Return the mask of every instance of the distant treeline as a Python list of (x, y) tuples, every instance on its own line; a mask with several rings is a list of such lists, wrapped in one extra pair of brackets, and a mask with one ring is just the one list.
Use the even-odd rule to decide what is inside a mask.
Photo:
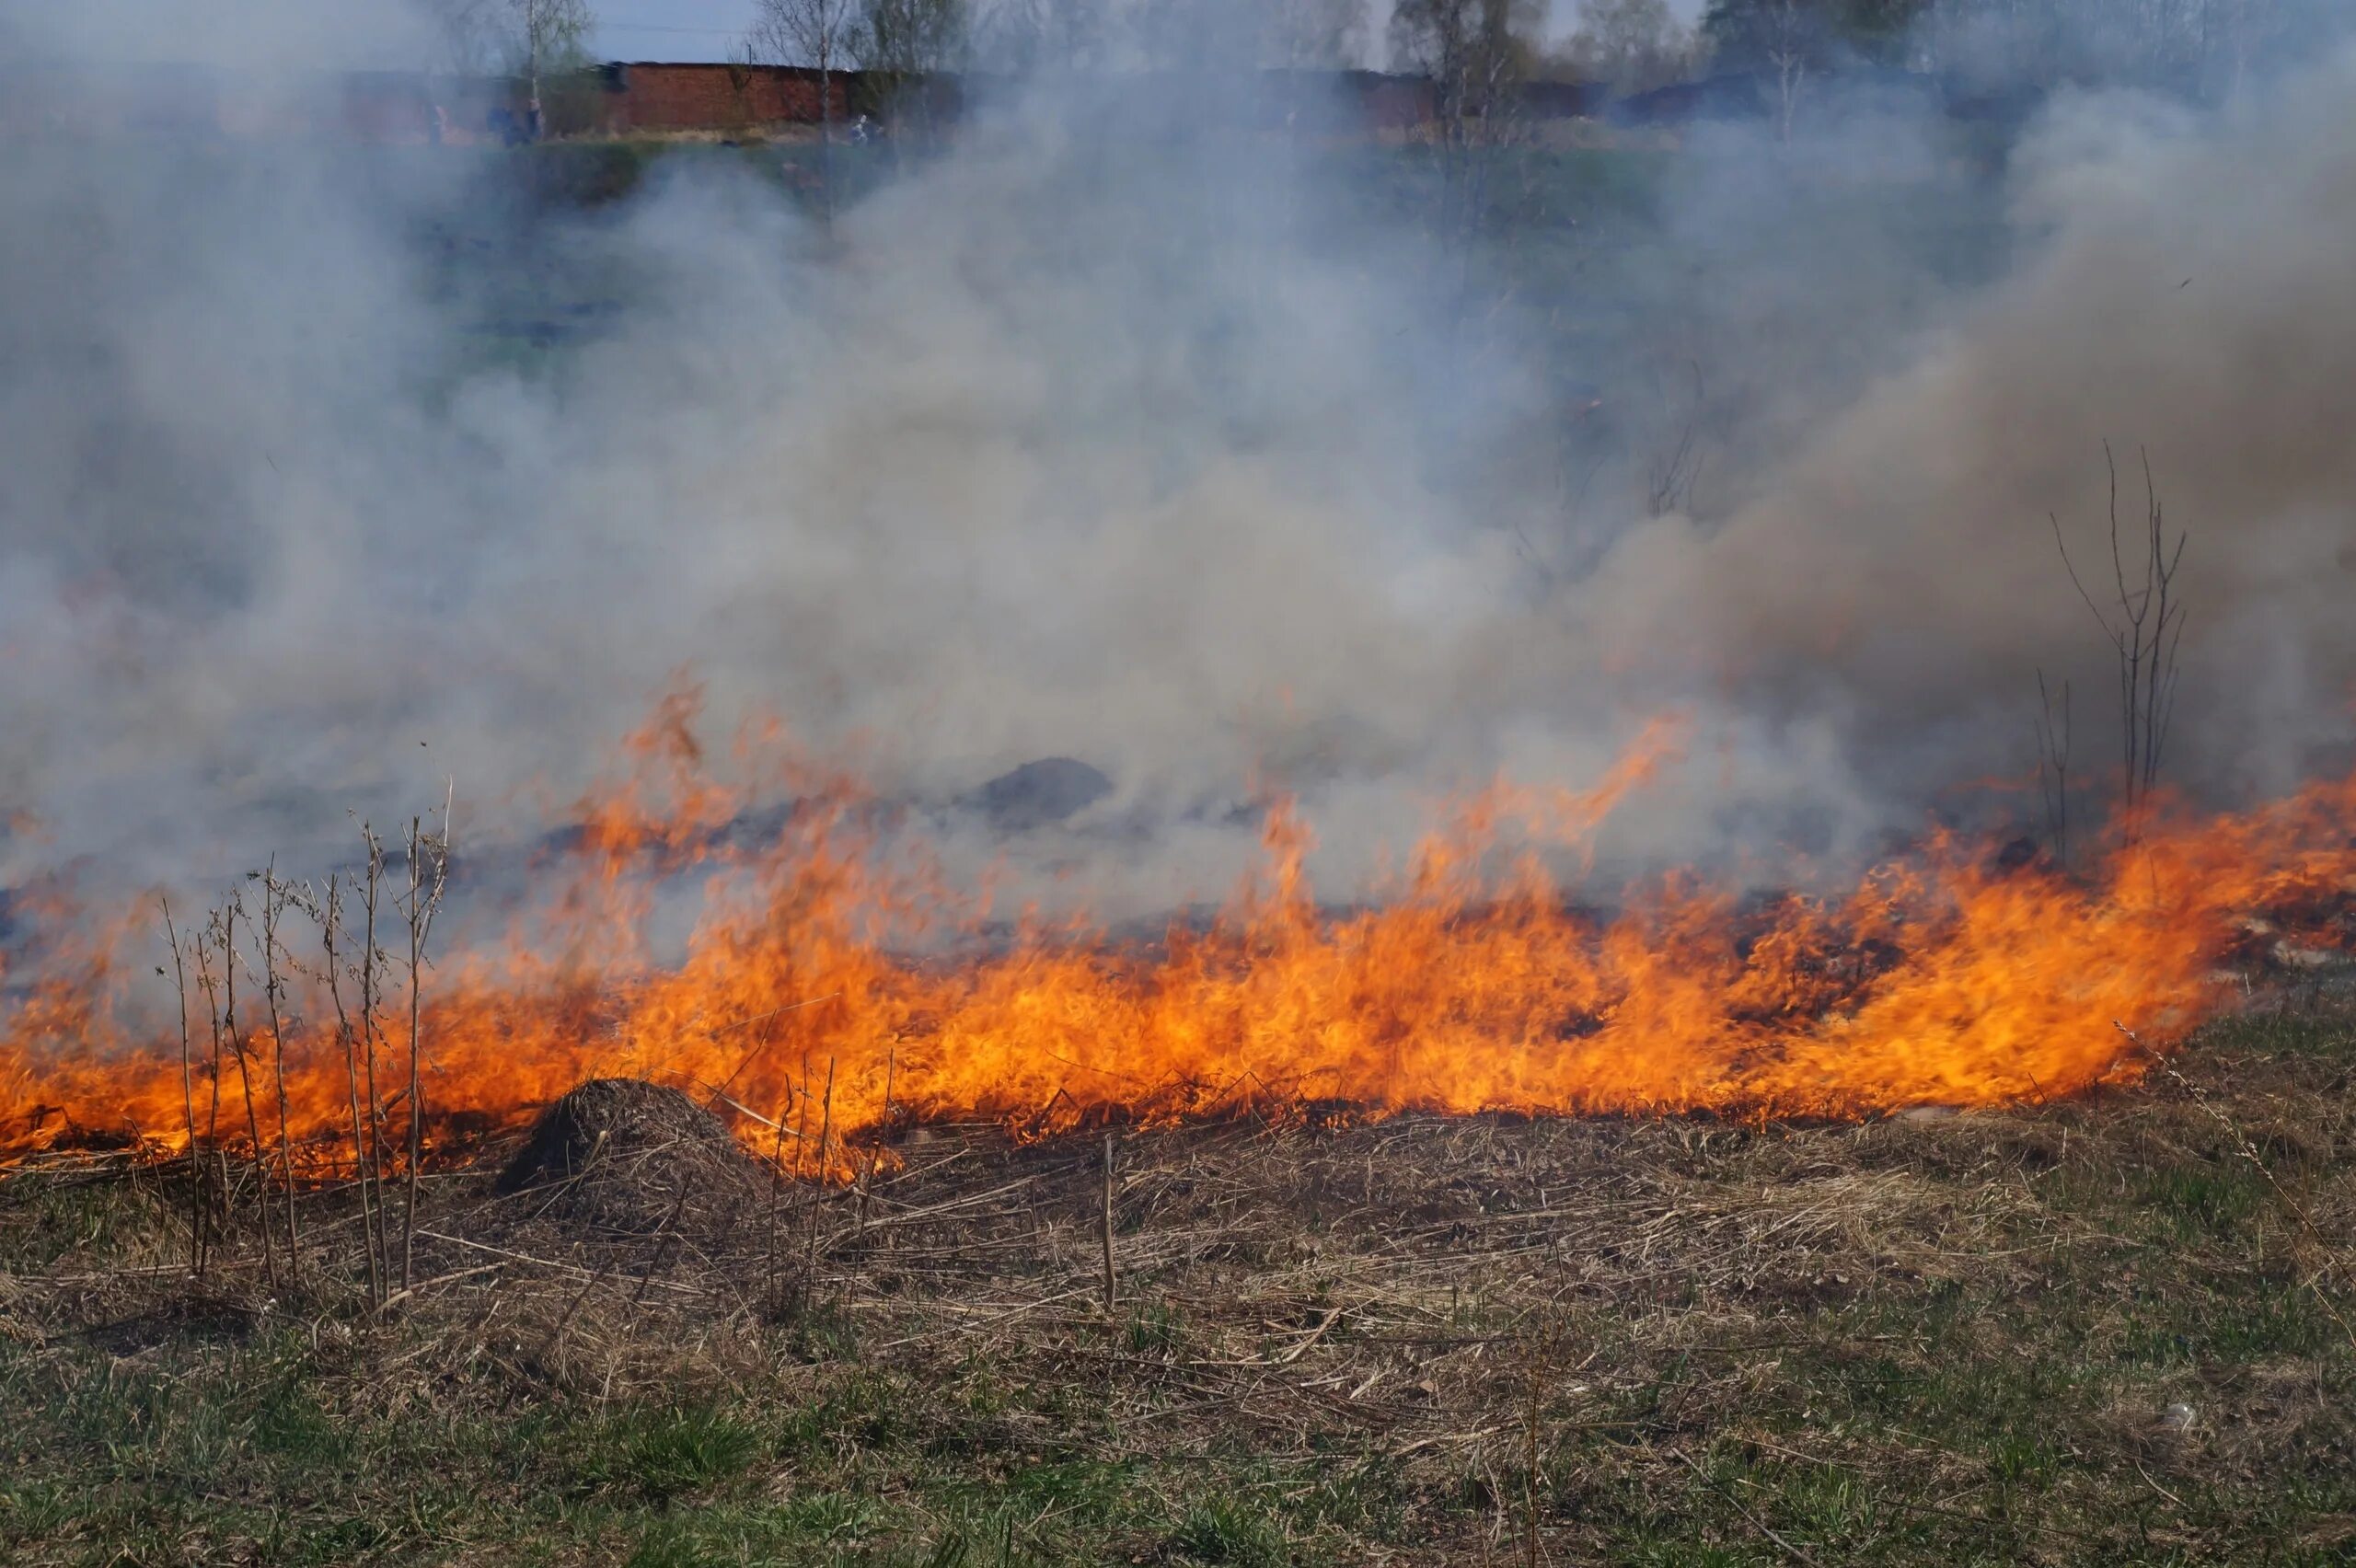
[[(401, 72), (328, 73), (299, 78), (208, 67), (52, 65), (0, 63), (0, 134), (143, 133), (192, 138), (305, 136), (392, 143), (517, 141), (529, 135), (528, 90), (521, 78)], [(543, 131), (549, 135), (757, 134), (831, 121), (857, 134), (914, 118), (929, 125), (951, 122), (1011, 80), (976, 74), (928, 75), (733, 63), (612, 63), (543, 79)], [(1174, 73), (1125, 78), (1125, 99), (1150, 97), (1179, 111), (1247, 127), (1339, 133), (1411, 135), (1449, 110), (1446, 97), (1430, 77), (1365, 71), (1269, 70), (1218, 82)], [(1699, 121), (1774, 117), (1782, 107), (1783, 86), (1772, 71), (1735, 71), (1624, 96), (1600, 83), (1528, 79), (1503, 86), (1477, 111), (1497, 126), (1588, 119), (1631, 126), (1674, 126)], [(1966, 119), (2008, 119), (2025, 113), (2038, 95), (2026, 87), (1994, 91), (1961, 77), (1857, 64), (1812, 79), (1810, 98), (1848, 102), (1866, 94)]]

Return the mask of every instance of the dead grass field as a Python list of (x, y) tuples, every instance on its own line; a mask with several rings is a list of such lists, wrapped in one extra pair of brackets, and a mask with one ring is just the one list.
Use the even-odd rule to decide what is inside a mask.
[(2031, 1111), (1835, 1126), (1509, 1120), (1193, 1128), (1124, 1136), (1113, 1205), (1119, 1305), (1102, 1305), (1101, 1146), (1091, 1137), (1019, 1147), (987, 1127), (913, 1133), (866, 1193), (761, 1185), (721, 1224), (680, 1198), (628, 1225), (539, 1189), (497, 1197), (488, 1170), (430, 1181), (414, 1289), (376, 1314), (360, 1284), (349, 1204), (312, 1197), (302, 1283), (270, 1290), (249, 1236), (191, 1280), (183, 1178), (85, 1160), (0, 1181), (0, 1551), (10, 1563), (1411, 1563), (2345, 1562), (2356, 1552), (2356, 1009), (2304, 991), (2209, 1031), (2148, 1087)]

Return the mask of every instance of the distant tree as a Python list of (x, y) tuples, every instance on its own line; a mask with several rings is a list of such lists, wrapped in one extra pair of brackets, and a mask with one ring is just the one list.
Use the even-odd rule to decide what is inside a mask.
[(586, 45), (595, 22), (585, 0), (505, 0), (512, 28), (523, 53), (530, 133), (536, 141), (545, 130), (542, 86), (543, 72), (571, 75), (590, 63)]
[(1818, 19), (1810, 15), (1799, 0), (1769, 0), (1758, 20), (1758, 44), (1762, 59), (1773, 74), (1776, 94), (1776, 114), (1779, 137), (1786, 143), (1791, 139), (1798, 98), (1811, 67), (1826, 64), (1825, 34)]
[(1264, 58), (1270, 65), (1294, 69), (1338, 70), (1356, 66), (1364, 61), (1369, 32), (1369, 0), (1268, 0), (1262, 43)]
[(1564, 59), (1580, 80), (1607, 84), (1623, 93), (1643, 92), (1682, 79), (1692, 73), (1698, 52), (1696, 34), (1680, 23), (1665, 0), (1586, 0)]
[(1717, 61), (1727, 70), (1756, 73), (1770, 82), (1780, 134), (1788, 140), (1802, 94), (1809, 82), (1858, 61), (1902, 63), (1930, 0), (1711, 0), (1702, 24), (1702, 36)]
[(1803, 51), (1809, 64), (1828, 64), (1839, 46), (1838, 0), (1710, 0), (1700, 29), (1712, 47), (1714, 57), (1722, 67), (1735, 71), (1762, 71), (1772, 67), (1775, 55)]
[(2241, 86), (2253, 65), (2323, 50), (2356, 23), (2356, 8), (2343, 0), (1929, 0), (1919, 21), (1917, 39), (1931, 68), (1988, 86), (2049, 87), (2065, 82), (2132, 85), (2227, 94)]
[(1907, 63), (1918, 30), (1932, 0), (1844, 0), (1835, 7), (1837, 23), (1843, 46), (1857, 56), (1884, 66), (1900, 66)]
[(1927, 65), (1943, 75), (1991, 86), (2047, 85), (2062, 62), (2060, 37), (2064, 10), (2055, 0), (1932, 0), (1918, 33)]
[(1247, 71), (1258, 68), (1341, 69), (1362, 60), (1369, 29), (1369, 0), (1129, 0), (1106, 8), (1119, 16), (1121, 40), (1141, 62), (1161, 68)]
[(1132, 0), (1125, 11), (1124, 40), (1144, 63), (1167, 68), (1248, 71), (1257, 68), (1341, 69), (1360, 62), (1369, 35), (1369, 0)]
[(436, 0), (433, 8), (446, 60), (451, 68), (466, 75), (502, 69), (518, 77), (525, 87), (528, 133), (535, 140), (545, 131), (544, 84), (549, 77), (574, 75), (590, 63), (587, 44), (596, 24), (587, 0)]
[[(2252, 63), (2266, 55), (2292, 33), (2297, 24), (2295, 13), (2304, 8), (2295, 0), (2204, 0), (2205, 10), (2213, 14), (2214, 26), (2210, 34), (2222, 66), (2222, 84), (2228, 92), (2239, 90)], [(2348, 25), (2344, 17), (2339, 24), (2343, 29)]]
[[(1731, 70), (1769, 69), (1773, 54), (1800, 54), (1810, 72), (1827, 71), (1849, 57), (1889, 63), (1901, 63), (1918, 27), (1933, 0), (1709, 0), (1701, 30), (1718, 59)], [(2021, 0), (2025, 4), (2044, 4), (2049, 0)]]
[(857, 52), (862, 40), (860, 0), (755, 0), (753, 24), (739, 44), (743, 63), (803, 67), (817, 71), (819, 93), (819, 179), (823, 212), (831, 217), (833, 196), (831, 153), (835, 74), (858, 63)]
[(1515, 86), (1526, 78), (1536, 55), (1532, 41), (1543, 22), (1543, 0), (1397, 0), (1391, 16), (1390, 37), (1392, 58), (1431, 79), (1435, 95), (1435, 109), (1443, 141), (1463, 144), (1479, 133), (1493, 132)]
[(1041, 70), (1071, 70), (1097, 63), (1103, 56), (1107, 40), (1104, 0), (990, 0), (974, 24), (975, 52), (988, 68), (1019, 75)]
[(904, 120), (930, 132), (938, 78), (963, 64), (970, 44), (970, 20), (966, 0), (864, 0), (858, 28), (857, 52), (868, 68), (883, 76), (895, 133)]
[(1125, 17), (1124, 40), (1138, 60), (1152, 68), (1199, 71), (1245, 71), (1258, 63), (1260, 36), (1268, 8), (1263, 0), (1137, 0)]
[(1519, 127), (1519, 88), (1530, 77), (1538, 54), (1532, 41), (1544, 19), (1544, 0), (1395, 0), (1389, 29), (1392, 63), (1422, 74), (1431, 84), (1438, 147), (1438, 200), (1435, 226), (1442, 241), (1462, 244), (1462, 308), (1471, 307), (1472, 241), (1487, 217), (1492, 179), (1500, 166), (1491, 150), (1512, 140)]
[(494, 8), (489, 0), (424, 0), (423, 14), (431, 17), (436, 48), (433, 68), (460, 75), (480, 75), (502, 68), (493, 28)]

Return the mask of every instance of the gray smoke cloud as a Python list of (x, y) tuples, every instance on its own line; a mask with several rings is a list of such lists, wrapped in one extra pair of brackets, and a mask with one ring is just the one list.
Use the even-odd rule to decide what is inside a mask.
[[(2345, 616), (2356, 473), (2344, 437), (2343, 369), (2356, 363), (2356, 286), (2327, 259), (2356, 234), (2356, 160), (2349, 151), (2348, 56), (2207, 119), (2129, 99), (2064, 101), (2020, 153), (2010, 194), (2018, 266), (1773, 471), (1764, 490), (1715, 529), (1676, 520), (1629, 533), (1578, 599), (1591, 635), (1678, 680), (1709, 669), (1753, 712), (1840, 713), (1869, 754), (1912, 795), (1997, 752), (1984, 737), (2019, 724), (2037, 666), (2073, 673), (2100, 746), (2113, 740), (2108, 655), (2058, 559), (2052, 516), (2097, 595), (2110, 594), (2104, 442), (2119, 451), (2125, 526), (2140, 530), (2145, 499), (2138, 453), (2148, 453), (2171, 523), (2190, 532), (2185, 587), (2193, 605), (2177, 756), (2180, 778), (2210, 793), (2281, 789), (2317, 767), (2340, 766), (2356, 653)], [(1652, 636), (1667, 621), (1689, 629), (1666, 650)]]
[[(1866, 848), (1969, 779), (2026, 772), (2037, 669), (2073, 682), (2086, 767), (2105, 755), (2107, 654), (2057, 562), (2048, 513), (2096, 560), (2104, 439), (2151, 460), (2192, 546), (2179, 776), (2216, 794), (2276, 787), (2334, 760), (2348, 733), (2350, 469), (2338, 390), (2356, 363), (2354, 59), (2339, 56), (2210, 114), (2108, 95), (2058, 99), (1998, 178), (1958, 166), (1943, 129), (1885, 105), (1822, 119), (1795, 148), (1741, 130), (1697, 135), (1668, 161), (1636, 245), (1574, 254), (1575, 281), (1542, 295), (1515, 255), (1472, 251), (1363, 195), (1364, 161), (1303, 137), (1223, 132), (1207, 85), (1142, 102), (1125, 86), (1022, 90), (821, 229), (733, 158), (676, 156), (619, 206), (582, 213), (534, 197), (507, 156), (480, 151), (37, 138), (0, 166), (0, 606), (6, 881), (70, 863), (117, 880), (221, 876), (273, 850), (298, 866), (341, 854), (352, 812), (398, 821), (456, 782), (462, 843), (520, 843), (552, 823), (678, 671), (705, 684), (711, 735), (760, 710), (935, 816), (957, 868), (1011, 857), (1016, 887), (1134, 912), (1221, 891), (1253, 854), (1255, 780), (1299, 789), (1320, 832), (1322, 886), (1343, 894), (1429, 818), (1433, 799), (1505, 770), (1530, 783), (1590, 783), (1648, 716), (1687, 714), (1689, 763), (1613, 820), (1611, 864)], [(1114, 789), (1063, 825), (1006, 836), (946, 804), (1019, 763), (1060, 755), (1100, 767)], [(1646, 473), (1686, 428), (1708, 458), (1696, 482), (1648, 505)], [(516, 359), (485, 323), (522, 320), (560, 346)], [(1549, 330), (1592, 289), (1616, 303), (1574, 340)], [(223, 23), (267, 34), (270, 16), (238, 7)]]
[(246, 71), (367, 69), (416, 65), (433, 49), (433, 16), (422, 7), (380, 0), (87, 0), (68, 6), (12, 2), (0, 18), (0, 42), (18, 57), (52, 65), (67, 62), (237, 68)]

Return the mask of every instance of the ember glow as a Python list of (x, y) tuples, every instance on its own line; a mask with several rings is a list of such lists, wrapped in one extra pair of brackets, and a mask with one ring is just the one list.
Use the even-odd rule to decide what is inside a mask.
[[(1312, 830), (1288, 802), (1266, 812), (1264, 863), (1209, 923), (1176, 923), (1158, 943), (1125, 946), (1070, 920), (987, 931), (987, 905), (880, 847), (872, 804), (846, 782), (799, 776), (799, 802), (771, 840), (747, 849), (716, 832), (745, 801), (708, 778), (676, 709), (638, 737), (633, 781), (584, 805), (572, 849), (538, 874), (562, 891), (496, 940), (471, 941), (427, 968), (422, 1022), (428, 1158), (455, 1158), (589, 1077), (628, 1074), (681, 1085), (734, 1118), (748, 1145), (802, 1164), (825, 1126), (854, 1143), (921, 1121), (994, 1119), (1032, 1136), (1103, 1121), (1149, 1124), (1238, 1114), (1382, 1116), (1407, 1111), (1861, 1117), (1906, 1106), (2029, 1103), (2125, 1080), (2241, 994), (2221, 964), (2259, 941), (2330, 942), (2356, 891), (2355, 779), (2319, 785), (2242, 814), (2162, 811), (2070, 873), (1948, 836), (1868, 871), (1841, 896), (1755, 898), (1681, 874), (1625, 890), (1609, 917), (1585, 915), (1539, 850), (1577, 845), (1611, 807), (1674, 764), (1674, 729), (1656, 725), (1588, 791), (1548, 793), (1496, 787), (1463, 803), (1419, 847), (1388, 898), (1344, 913), (1320, 908), (1302, 869)], [(76, 963), (52, 940), (40, 978), (19, 987), (0, 1055), (0, 1152), (133, 1140), (157, 1155), (186, 1147), (191, 1103), (202, 1143), (276, 1142), (281, 1055), (289, 1136), (325, 1170), (350, 1156), (354, 1067), (325, 986), (317, 929), (290, 917), (283, 1053), (274, 1045), (259, 977), (240, 973), (234, 1041), (216, 1074), (203, 997), (190, 999), (192, 1067), (184, 1085), (179, 1036), (140, 1038), (117, 1018), (130, 987), (171, 986), (133, 957), (154, 934), (143, 921), (106, 932)], [(682, 957), (658, 963), (645, 937), (653, 889), (696, 881), (703, 913)], [(376, 1044), (379, 1085), (398, 1085), (407, 1043), (407, 984), (397, 954), (386, 972)]]

